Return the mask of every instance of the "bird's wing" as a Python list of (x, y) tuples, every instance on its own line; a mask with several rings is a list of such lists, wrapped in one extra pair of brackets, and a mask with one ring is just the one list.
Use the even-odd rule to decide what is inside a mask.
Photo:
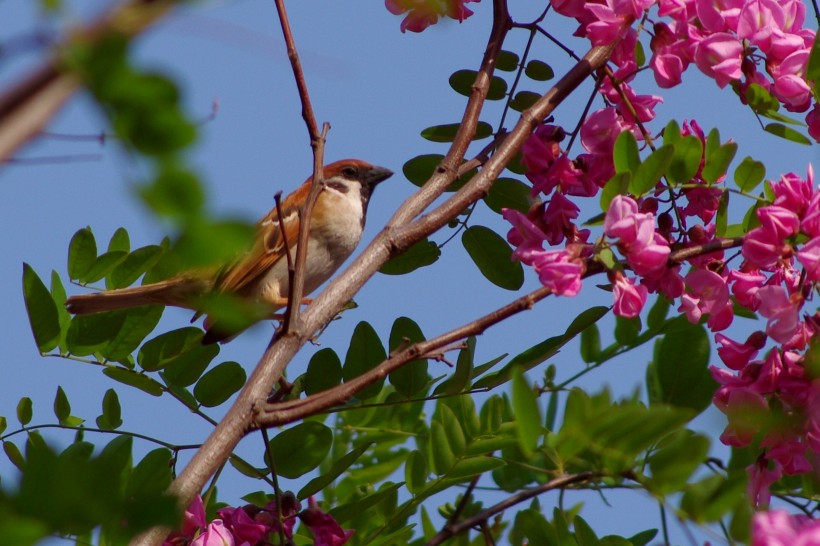
[(250, 286), (280, 260), (285, 258), (285, 240), (291, 249), (292, 255), (297, 241), (299, 229), (299, 204), (303, 203), (310, 188), (310, 184), (304, 184), (288, 196), (282, 203), (282, 223), (280, 227), (279, 216), (276, 207), (257, 223), (257, 235), (251, 250), (230, 266), (217, 277), (216, 289), (223, 292), (239, 293)]

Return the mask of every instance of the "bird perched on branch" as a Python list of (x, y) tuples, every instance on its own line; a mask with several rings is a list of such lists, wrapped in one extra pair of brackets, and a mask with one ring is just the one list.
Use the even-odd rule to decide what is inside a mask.
[[(256, 239), (247, 253), (215, 274), (202, 276), (201, 272), (184, 273), (163, 281), (140, 286), (69, 297), (66, 302), (67, 309), (73, 314), (88, 314), (157, 304), (189, 308), (201, 311), (199, 304), (210, 294), (230, 294), (269, 305), (272, 311), (288, 304), (289, 280), (286, 243), (294, 260), (299, 230), (299, 210), (303, 208), (311, 188), (312, 176), (282, 201), (281, 214), (275, 207), (258, 222)], [(390, 170), (359, 160), (341, 160), (325, 166), (323, 170), (323, 185), (312, 210), (304, 275), (304, 293), (309, 294), (327, 280), (352, 253), (360, 241), (365, 223), (368, 203), (375, 187), (393, 174)], [(223, 330), (206, 320), (206, 333), (202, 343), (212, 343), (225, 340), (239, 332)]]

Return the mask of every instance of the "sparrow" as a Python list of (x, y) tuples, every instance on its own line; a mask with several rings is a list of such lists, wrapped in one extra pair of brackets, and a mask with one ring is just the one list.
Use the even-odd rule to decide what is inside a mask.
[[(298, 212), (303, 208), (312, 184), (312, 176), (281, 202), (281, 217), (276, 206), (258, 222), (255, 239), (249, 250), (235, 261), (213, 272), (192, 271), (183, 273), (163, 281), (140, 286), (69, 297), (66, 301), (68, 312), (80, 315), (158, 304), (194, 309), (199, 316), (201, 301), (209, 294), (227, 293), (270, 306), (272, 312), (287, 305), (289, 283), (286, 242), (290, 250), (291, 258), (295, 260), (300, 221)], [(304, 275), (304, 294), (309, 294), (330, 278), (357, 247), (363, 232), (369, 200), (375, 187), (393, 174), (391, 170), (359, 160), (347, 159), (326, 165), (323, 170), (323, 185), (312, 210)], [(227, 341), (239, 332), (222, 330), (218, 323), (206, 320), (203, 344)]]

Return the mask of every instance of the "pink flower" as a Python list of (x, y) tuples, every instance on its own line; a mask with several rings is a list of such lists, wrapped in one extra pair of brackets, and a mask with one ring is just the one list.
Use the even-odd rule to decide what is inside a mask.
[(758, 227), (749, 231), (744, 238), (742, 249), (742, 253), (744, 257), (750, 264), (763, 269), (770, 269), (774, 268), (780, 258), (786, 250), (786, 247), (773, 231), (764, 227)]
[(226, 506), (218, 511), (219, 516), (223, 520), (225, 527), (229, 529), (234, 538), (240, 543), (246, 542), (252, 544), (256, 544), (268, 535), (272, 528), (254, 520), (245, 509), (230, 506)]
[(752, 0), (744, 3), (741, 9), (738, 22), (737, 33), (740, 38), (748, 40), (766, 53), (769, 48), (771, 36), (774, 29), (782, 29), (785, 23), (786, 14), (781, 6), (775, 0)]
[(555, 11), (567, 17), (575, 18), (579, 18), (585, 15), (584, 7), (586, 3), (585, 1), (573, 0), (550, 0), (550, 3)]
[(754, 507), (764, 507), (769, 505), (771, 497), (770, 486), (774, 483), (779, 480), (782, 475), (782, 466), (778, 463), (773, 461), (773, 469), (769, 469), (769, 461), (764, 457), (760, 457), (757, 462), (747, 468), (747, 473), (749, 477), (748, 488), (748, 493)]
[(813, 195), (813, 174), (811, 165), (809, 165), (809, 173), (806, 180), (793, 173), (788, 173), (782, 176), (778, 181), (771, 184), (771, 188), (775, 196), (774, 205), (780, 206), (794, 213), (799, 216), (803, 216)]
[(578, 254), (568, 249), (562, 250), (546, 251), (537, 256), (533, 264), (540, 281), (543, 285), (552, 289), (556, 295), (567, 296), (574, 296), (578, 294), (582, 286), (582, 276), (585, 270), (583, 262), (578, 259)]
[(791, 515), (781, 509), (767, 512), (759, 512), (754, 515), (752, 525), (753, 546), (813, 546), (820, 543), (820, 521), (812, 519), (802, 515)]
[(557, 126), (544, 124), (539, 126), (527, 139), (523, 145), (521, 150), (522, 154), (522, 163), (526, 167), (528, 172), (537, 173), (546, 170), (549, 166), (557, 157), (563, 153), (559, 143), (564, 139), (565, 134), (562, 128)]
[(234, 538), (228, 529), (226, 528), (221, 520), (218, 519), (211, 522), (203, 532), (191, 542), (191, 546), (235, 546)]
[(734, 341), (722, 334), (716, 334), (715, 339), (720, 346), (717, 350), (718, 355), (726, 366), (734, 370), (742, 370), (766, 343), (766, 336), (761, 332), (755, 332), (743, 344)]
[(699, 69), (706, 75), (715, 79), (719, 87), (722, 88), (732, 81), (739, 80), (742, 75), (741, 65), (743, 48), (737, 38), (727, 33), (719, 32), (706, 37), (698, 43), (694, 59)]
[(480, 0), (385, 0), (385, 5), (388, 10), (395, 15), (409, 12), (401, 24), (401, 31), (421, 32), (431, 25), (436, 23), (440, 17), (447, 16), (462, 22), (474, 13), (463, 4)]
[[(688, 67), (692, 59), (692, 55), (685, 39), (677, 36), (672, 26), (664, 23), (656, 23), (654, 27), (655, 34), (650, 43), (654, 56), (650, 59), (650, 66), (653, 71), (657, 85), (662, 88), (670, 88), (680, 84), (682, 74)], [(679, 27), (677, 23), (672, 23), (675, 27)]]
[(685, 312), (689, 321), (693, 323), (698, 323), (703, 315), (710, 315), (707, 324), (713, 331), (719, 331), (729, 327), (734, 317), (731, 301), (729, 297), (729, 291), (725, 279), (713, 271), (701, 269), (694, 269), (688, 273), (685, 279), (689, 292), (681, 297), (681, 304), (678, 310)]
[(783, 207), (775, 205), (771, 205), (759, 208), (756, 212), (762, 226), (770, 230), (778, 240), (782, 241), (798, 232), (800, 225), (800, 221), (797, 215), (793, 212)]
[(743, 0), (696, 0), (697, 15), (705, 29), (714, 33), (722, 33), (726, 31), (736, 32), (738, 25), (738, 20), (740, 13), (740, 9), (744, 2)]
[(808, 280), (814, 282), (820, 281), (820, 237), (815, 237), (800, 248), (796, 255), (798, 260), (804, 267)]
[(636, 286), (633, 279), (629, 279), (620, 273), (616, 273), (615, 281), (613, 286), (614, 304), (613, 310), (616, 315), (628, 318), (633, 318), (639, 315), (646, 302), (648, 292), (645, 286), (640, 285)]
[(502, 211), (502, 217), (513, 225), (507, 235), (507, 239), (510, 244), (516, 247), (513, 256), (528, 265), (532, 265), (535, 257), (543, 252), (543, 243), (547, 236), (542, 229), (538, 226), (527, 216), (517, 210), (504, 208)]
[(757, 296), (760, 302), (758, 310), (760, 314), (769, 319), (766, 328), (766, 333), (776, 341), (780, 343), (786, 343), (795, 335), (799, 326), (799, 315), (797, 307), (791, 303), (785, 289), (781, 286), (766, 286), (759, 289)]
[(306, 526), (310, 529), (314, 536), (314, 546), (341, 546), (345, 544), (355, 532), (353, 530), (343, 530), (333, 517), (321, 511), (311, 498), (309, 508), (300, 513), (299, 517)]
[[(653, 275), (663, 269), (666, 265), (671, 250), (668, 243), (664, 237), (656, 232), (652, 233), (652, 242), (640, 246), (636, 245), (628, 250), (627, 261), (635, 273), (642, 277)], [(654, 228), (654, 221), (652, 221), (652, 225)]]
[(820, 106), (818, 103), (814, 103), (814, 107), (809, 112), (806, 116), (805, 121), (808, 126), (809, 135), (817, 141), (820, 142)]
[(582, 146), (590, 153), (600, 155), (611, 156), (615, 141), (620, 134), (626, 130), (630, 130), (631, 126), (626, 123), (613, 107), (607, 107), (593, 113), (587, 117), (580, 130)]
[(571, 233), (572, 221), (579, 216), (579, 208), (572, 202), (559, 192), (555, 192), (546, 208), (544, 216), (544, 222), (547, 228), (547, 240), (550, 245), (557, 245), (563, 241), (567, 233)]

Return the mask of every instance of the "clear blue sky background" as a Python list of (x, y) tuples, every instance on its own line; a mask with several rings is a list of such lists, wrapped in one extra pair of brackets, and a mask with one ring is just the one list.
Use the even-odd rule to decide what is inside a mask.
[[(211, 428), (168, 397), (157, 399), (105, 379), (98, 368), (54, 358), (40, 359), (28, 327), (21, 291), (22, 262), (29, 262), (44, 279), (54, 268), (65, 278), (67, 246), (75, 230), (91, 225), (102, 248), (117, 227), (127, 227), (133, 247), (157, 243), (167, 231), (133, 199), (133, 188), (147, 171), (110, 141), (105, 145), (43, 139), (19, 152), (18, 158), (99, 154), (98, 160), (36, 166), (19, 164), (0, 166), (0, 252), (0, 296), (3, 351), (0, 360), (0, 413), (13, 422), (19, 396), (33, 397), (36, 423), (52, 422), (51, 404), (58, 384), (67, 392), (74, 414), (94, 423), (106, 388), (115, 387), (123, 404), (124, 428), (178, 443), (200, 443)], [(415, 154), (444, 152), (445, 146), (421, 140), (418, 132), (430, 125), (459, 121), (466, 99), (451, 90), (446, 80), (454, 70), (478, 67), (491, 23), (491, 1), (470, 5), (477, 14), (460, 26), (450, 20), (421, 34), (399, 33), (400, 19), (386, 11), (382, 3), (316, 1), (290, 2), (289, 11), (318, 119), (332, 123), (326, 151), (327, 161), (354, 156), (391, 168), (398, 174), (378, 189), (370, 208), (365, 241), (369, 241), (415, 187), (404, 179), (400, 166)], [(215, 98), (221, 104), (216, 119), (201, 128), (200, 140), (189, 157), (207, 185), (213, 210), (253, 221), (271, 208), (275, 191), (294, 189), (310, 173), (312, 157), (272, 1), (266, 0), (196, 2), (163, 21), (137, 43), (137, 57), (144, 66), (166, 71), (180, 82), (189, 114), (205, 119)], [(497, 308), (538, 285), (531, 271), (518, 295), (491, 286), (468, 260), (458, 238), (445, 247), (438, 263), (412, 275), (400, 277), (375, 276), (355, 298), (360, 307), (332, 324), (319, 342), (343, 355), (356, 322), (368, 319), (385, 341), (394, 318), (404, 315), (415, 319), (429, 337)], [(808, 162), (818, 160), (818, 148), (791, 144), (763, 132), (750, 111), (727, 89), (721, 91), (692, 66), (684, 86), (665, 93), (653, 130), (657, 131), (670, 119), (697, 119), (706, 130), (715, 126), (740, 144), (737, 161), (748, 154), (766, 163), (769, 178), (790, 170), (804, 175)], [(577, 299), (551, 299), (489, 331), (478, 340), (477, 361), (482, 362), (505, 353), (515, 354), (564, 330), (571, 319), (590, 305), (610, 305), (611, 295), (588, 284)], [(604, 509), (599, 498), (587, 495), (584, 516), (599, 533), (631, 534), (658, 525), (656, 504), (641, 494), (610, 495), (614, 509)], [(648, 352), (634, 352), (588, 375), (579, 385), (595, 390), (608, 385), (620, 396), (642, 387)], [(108, 129), (87, 96), (77, 95), (48, 129), (55, 132), (92, 136)], [(0, 1), (0, 41), (43, 26), (31, 0)], [(269, 324), (258, 326), (225, 347), (216, 361), (235, 360), (251, 370), (271, 335)], [(5, 88), (35, 63), (40, 55), (36, 53), (0, 60), (0, 88)], [(231, 502), (258, 486), (227, 472), (220, 481), (221, 499)], [(545, 25), (581, 55), (588, 49), (586, 41), (570, 38), (575, 23), (549, 16)], [(573, 127), (589, 91), (589, 84), (582, 93), (569, 99), (555, 114), (560, 123)], [(565, 54), (541, 40), (534, 50), (560, 74), (570, 65)], [(582, 368), (574, 345), (554, 358), (560, 380)], [(503, 234), (508, 229), (498, 216), (481, 207), (472, 223), (487, 225)], [(716, 437), (723, 425), (723, 416), (710, 409), (696, 424)], [(185, 326), (191, 314), (168, 309), (159, 329)], [(105, 3), (77, 0), (68, 18), (86, 17)], [(259, 461), (262, 442), (254, 435), (239, 446), (243, 456)], [(511, 7), (516, 20), (525, 21), (534, 16), (533, 2), (513, 1)], [(301, 374), (315, 348), (308, 347), (293, 361), (289, 376)], [(739, 319), (734, 331), (739, 339), (760, 326)], [(506, 49), (521, 52), (526, 33), (513, 33)], [(642, 93), (653, 89), (651, 74), (645, 73), (634, 86)], [(56, 443), (67, 443), (73, 435), (54, 431), (46, 436)], [(491, 103), (483, 119), (496, 125), (498, 106)], [(526, 81), (520, 89), (543, 92), (548, 84)], [(0, 461), (0, 473), (7, 484), (13, 473), (7, 461)], [(433, 375), (450, 373), (444, 364), (431, 363)], [(604, 342), (611, 339), (611, 321), (602, 323)], [(446, 228), (434, 238), (440, 243), (450, 234)], [(596, 214), (597, 198), (583, 213)], [(541, 502), (548, 507), (556, 500), (548, 494)], [(88, 435), (91, 441), (107, 442), (110, 438)]]

